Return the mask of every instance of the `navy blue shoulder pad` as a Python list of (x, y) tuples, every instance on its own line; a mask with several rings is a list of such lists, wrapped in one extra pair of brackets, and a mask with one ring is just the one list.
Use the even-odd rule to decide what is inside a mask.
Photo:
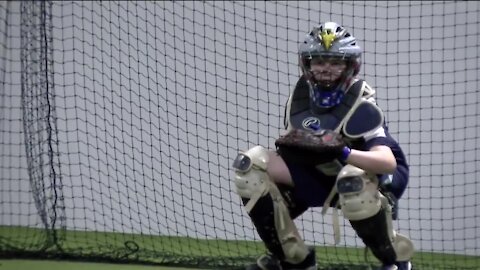
[(383, 113), (379, 107), (374, 103), (363, 99), (350, 115), (347, 120), (343, 127), (344, 134), (348, 137), (354, 138), (358, 138), (363, 136), (373, 131), (382, 126), (384, 121), (384, 117)]

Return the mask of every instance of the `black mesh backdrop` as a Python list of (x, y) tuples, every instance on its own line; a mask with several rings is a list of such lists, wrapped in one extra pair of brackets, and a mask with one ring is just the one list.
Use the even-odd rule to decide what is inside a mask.
[[(413, 260), (418, 269), (479, 269), (480, 260), (479, 144), (479, 2), (459, 2), (399, 1), (369, 2), (162, 2), (74, 2), (22, 1), (0, 3), (0, 254), (4, 257), (55, 257), (182, 265), (223, 268), (238, 267), (263, 253), (264, 249), (234, 190), (231, 164), (238, 152), (259, 144), (271, 148), (283, 126), (284, 105), (299, 76), (296, 51), (303, 36), (320, 21), (331, 20), (341, 23), (357, 38), (364, 51), (360, 75), (376, 89), (378, 103), (383, 109), (392, 134), (403, 146), (411, 166), (410, 184), (400, 203), (400, 217), (394, 226), (414, 240), (417, 252)], [(319, 263), (325, 269), (343, 265), (348, 269), (377, 263), (371, 255), (365, 260), (361, 242), (342, 220), (342, 243), (334, 245), (330, 215), (322, 217), (319, 209), (312, 209), (295, 221), (307, 243), (316, 246)]]

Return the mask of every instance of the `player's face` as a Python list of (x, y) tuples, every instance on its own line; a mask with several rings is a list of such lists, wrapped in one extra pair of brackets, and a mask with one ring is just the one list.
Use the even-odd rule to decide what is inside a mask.
[(327, 86), (329, 86), (335, 82), (340, 78), (342, 74), (345, 70), (347, 65), (345, 61), (337, 58), (323, 58), (317, 57), (312, 59), (310, 64), (311, 66), (311, 71), (315, 80), (318, 82)]

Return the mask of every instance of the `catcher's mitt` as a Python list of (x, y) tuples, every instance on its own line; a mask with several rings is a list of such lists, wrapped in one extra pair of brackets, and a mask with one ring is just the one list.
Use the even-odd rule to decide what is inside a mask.
[(276, 140), (275, 143), (278, 152), (284, 159), (292, 162), (315, 165), (329, 162), (337, 158), (341, 157), (343, 149), (346, 145), (341, 135), (331, 130), (312, 131), (301, 129), (295, 129)]

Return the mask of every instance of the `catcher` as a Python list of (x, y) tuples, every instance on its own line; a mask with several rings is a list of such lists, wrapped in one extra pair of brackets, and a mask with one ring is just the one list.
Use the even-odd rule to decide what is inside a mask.
[[(238, 155), (234, 162), (236, 189), (259, 235), (268, 249), (268, 253), (260, 257), (255, 264), (248, 266), (247, 270), (317, 269), (315, 251), (304, 243), (293, 221), (310, 207), (323, 206), (324, 213), (330, 206), (339, 209), (365, 244), (382, 264), (381, 269), (412, 269), (410, 261), (414, 250), (412, 242), (409, 238), (396, 232), (392, 226), (392, 219), (396, 219), (397, 204), (408, 184), (409, 170), (405, 156), (397, 142), (388, 132), (382, 111), (375, 102), (373, 89), (364, 81), (356, 78), (359, 71), (362, 51), (354, 37), (342, 26), (334, 22), (327, 22), (317, 26), (307, 35), (299, 50), (299, 59), (302, 75), (287, 102), (285, 121), (287, 133), (275, 141), (276, 151), (270, 151), (260, 146), (256, 146)], [(338, 237), (338, 224), (336, 229)]]

